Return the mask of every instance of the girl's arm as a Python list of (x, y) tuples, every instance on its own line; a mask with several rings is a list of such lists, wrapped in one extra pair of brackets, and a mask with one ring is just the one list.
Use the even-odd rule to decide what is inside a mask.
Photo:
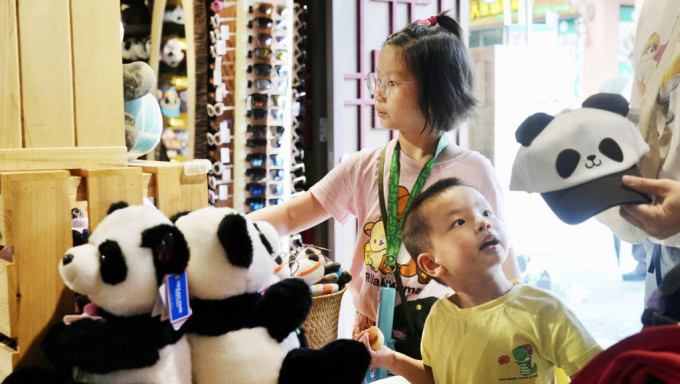
[(281, 204), (270, 206), (260, 209), (248, 214), (251, 219), (266, 221), (273, 225), (276, 229), (280, 236), (285, 236), (305, 230), (314, 226), (330, 218), (330, 214), (326, 210), (310, 192), (308, 190), (302, 194), (291, 199)]

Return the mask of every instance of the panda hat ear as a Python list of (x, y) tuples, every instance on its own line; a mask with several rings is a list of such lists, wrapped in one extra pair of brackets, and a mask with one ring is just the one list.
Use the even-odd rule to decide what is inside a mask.
[(159, 285), (166, 274), (180, 274), (184, 272), (187, 267), (189, 259), (189, 251), (187, 243), (182, 233), (175, 226), (166, 224), (161, 224), (146, 230), (142, 233), (142, 246), (147, 247), (152, 249), (153, 260), (156, 268), (156, 277)]
[(629, 105), (627, 100), (619, 94), (607, 93), (598, 93), (587, 98), (582, 104), (582, 108), (594, 108), (609, 111), (620, 115), (626, 117), (629, 111)]
[(532, 115), (525, 119), (516, 130), (515, 135), (516, 141), (525, 147), (530, 146), (533, 141), (547, 126), (554, 118), (554, 117), (545, 113), (540, 112)]

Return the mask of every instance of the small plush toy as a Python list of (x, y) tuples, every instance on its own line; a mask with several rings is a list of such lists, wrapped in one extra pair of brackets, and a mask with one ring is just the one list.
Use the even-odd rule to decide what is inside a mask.
[[(187, 266), (189, 255), (186, 243), (182, 235), (167, 217), (157, 209), (144, 206), (128, 206), (123, 202), (110, 207), (109, 213), (89, 236), (88, 243), (68, 249), (59, 264), (59, 272), (66, 285), (74, 291), (87, 297), (90, 303), (85, 306), (83, 314), (66, 316), (64, 323), (57, 323), (50, 327), (41, 343), (42, 350), (49, 361), (57, 367), (72, 369), (74, 381), (88, 383), (191, 384), (191, 361), (189, 344), (182, 329), (176, 331), (170, 322), (151, 315), (166, 275), (183, 273)], [(19, 371), (7, 378), (9, 383), (58, 383), (57, 374), (44, 381), (22, 380), (36, 375), (40, 370)]]
[(160, 107), (158, 102), (151, 92), (156, 82), (156, 77), (150, 66), (144, 62), (138, 61), (123, 65), (124, 101), (126, 145), (128, 152), (128, 160), (133, 160), (151, 151), (159, 142), (163, 127), (163, 122)]
[(193, 314), (186, 324), (192, 351), (192, 365), (194, 384), (230, 383), (249, 384), (291, 384), (296, 383), (361, 384), (370, 362), (370, 355), (363, 345), (353, 340), (336, 340), (319, 350), (305, 348), (306, 340), (298, 331), (308, 314), (312, 302), (308, 285), (300, 279), (285, 279), (270, 286), (262, 293), (274, 275), (280, 239), (271, 224), (254, 220), (230, 208), (208, 207), (174, 217), (175, 224), (185, 237), (192, 255), (187, 269)]
[(310, 245), (306, 245), (296, 249), (288, 258), (290, 266), (291, 276), (303, 279), (310, 287), (313, 296), (340, 291), (352, 278), (351, 273), (343, 269), (340, 263), (331, 260), (324, 255), (319, 248)]

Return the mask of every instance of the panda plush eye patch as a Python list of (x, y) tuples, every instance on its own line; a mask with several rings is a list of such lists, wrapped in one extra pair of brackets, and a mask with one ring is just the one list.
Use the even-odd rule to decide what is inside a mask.
[(120, 247), (117, 242), (111, 240), (107, 240), (102, 243), (98, 247), (100, 258), (100, 272), (103, 282), (111, 285), (115, 285), (126, 280), (127, 272), (127, 266)]

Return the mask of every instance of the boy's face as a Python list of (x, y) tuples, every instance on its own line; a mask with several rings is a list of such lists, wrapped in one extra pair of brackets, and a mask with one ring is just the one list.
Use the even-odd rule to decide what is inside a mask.
[(430, 254), (438, 265), (439, 270), (432, 274), (448, 284), (462, 281), (491, 272), (495, 268), (499, 270), (507, 255), (507, 237), (501, 222), (495, 215), (487, 200), (475, 189), (465, 186), (455, 186), (444, 191), (440, 196), (436, 197), (425, 203), (424, 209), (429, 221), (432, 249)]

